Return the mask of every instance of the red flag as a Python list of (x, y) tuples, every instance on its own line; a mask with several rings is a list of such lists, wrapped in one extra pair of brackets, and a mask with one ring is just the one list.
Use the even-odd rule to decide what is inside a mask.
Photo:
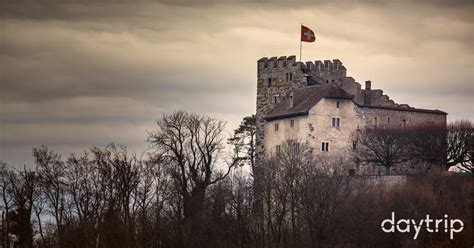
[(301, 25), (301, 41), (304, 42), (314, 42), (315, 40), (315, 35), (313, 31), (307, 27)]

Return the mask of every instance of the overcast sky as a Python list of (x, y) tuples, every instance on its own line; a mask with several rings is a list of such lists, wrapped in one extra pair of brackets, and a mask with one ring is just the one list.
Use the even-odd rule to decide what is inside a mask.
[(265, 57), (299, 54), (299, 26), (301, 22), (316, 31), (316, 43), (303, 43), (303, 60), (340, 59), (347, 69), (347, 74), (360, 82), (372, 80), (372, 88), (380, 88), (395, 101), (422, 108), (440, 109), (449, 113), (448, 119), (474, 119), (473, 97), (474, 93), (474, 1), (421, 1), (400, 3), (368, 1), (287, 1), (195, 1), (164, 1), (125, 3), (75, 3), (60, 0), (41, 4), (36, 1), (6, 1), (2, 3), (0, 66), (1, 73), (0, 106), (0, 159), (16, 166), (32, 163), (31, 148), (43, 144), (63, 153), (76, 152), (92, 146), (102, 146), (111, 142), (121, 143), (138, 152), (146, 148), (146, 130), (153, 130), (157, 119), (164, 113), (179, 109), (212, 115), (227, 121), (229, 134), (243, 117), (255, 112), (256, 90), (256, 60)]

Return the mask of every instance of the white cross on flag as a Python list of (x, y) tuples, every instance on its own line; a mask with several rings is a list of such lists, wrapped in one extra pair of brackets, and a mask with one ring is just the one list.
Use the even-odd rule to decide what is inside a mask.
[(301, 41), (304, 42), (314, 42), (315, 40), (315, 36), (313, 31), (307, 27), (302, 25), (301, 26)]

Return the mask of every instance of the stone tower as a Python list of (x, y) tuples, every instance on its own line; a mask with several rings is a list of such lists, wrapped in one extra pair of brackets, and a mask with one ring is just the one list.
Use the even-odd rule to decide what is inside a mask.
[[(265, 150), (264, 144), (265, 134), (264, 130), (265, 122), (264, 117), (273, 107), (287, 96), (291, 89), (300, 88), (313, 85), (334, 83), (339, 85), (349, 93), (355, 96), (360, 96), (361, 89), (360, 84), (356, 82), (353, 78), (346, 76), (346, 69), (338, 59), (312, 62), (312, 61), (304, 63), (296, 61), (296, 56), (287, 56), (267, 58), (265, 57), (257, 61), (257, 86), (256, 119), (257, 123), (256, 146), (257, 162)], [(354, 99), (361, 102), (365, 99)]]

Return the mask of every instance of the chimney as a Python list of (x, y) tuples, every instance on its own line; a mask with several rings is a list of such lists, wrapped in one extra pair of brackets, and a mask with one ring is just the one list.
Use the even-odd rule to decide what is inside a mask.
[(292, 89), (289, 94), (289, 109), (292, 109), (294, 105), (294, 99), (293, 101), (294, 92)]
[(365, 84), (365, 89), (367, 90), (371, 90), (371, 81), (366, 81)]
[(365, 84), (364, 101), (364, 105), (371, 105), (371, 81), (366, 81)]

